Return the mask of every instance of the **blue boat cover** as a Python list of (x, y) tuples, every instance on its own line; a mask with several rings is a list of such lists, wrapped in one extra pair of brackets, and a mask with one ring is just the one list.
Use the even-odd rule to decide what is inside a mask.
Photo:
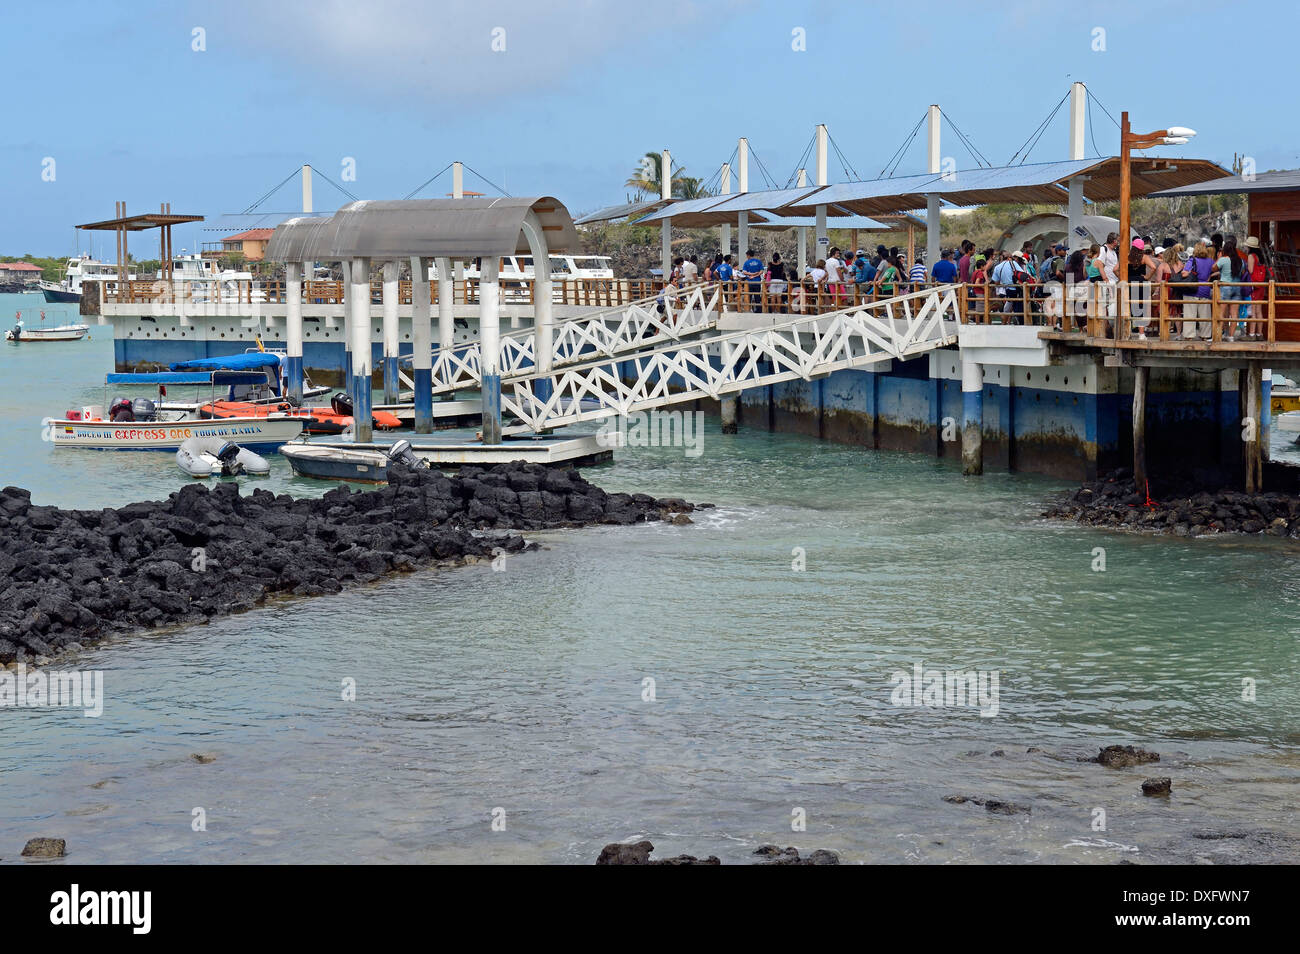
[(245, 370), (278, 367), (280, 362), (279, 355), (267, 352), (251, 352), (240, 354), (196, 359), (169, 364), (172, 372), (185, 371)]
[(106, 384), (135, 385), (161, 384), (166, 385), (214, 385), (261, 384), (267, 381), (264, 373), (253, 371), (197, 371), (189, 372), (110, 373), (106, 375)]

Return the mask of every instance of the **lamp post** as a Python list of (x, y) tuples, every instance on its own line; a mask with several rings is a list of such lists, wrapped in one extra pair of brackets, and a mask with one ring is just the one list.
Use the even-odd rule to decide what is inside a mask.
[[(1150, 148), (1157, 145), (1183, 145), (1196, 134), (1193, 130), (1182, 127), (1173, 127), (1146, 134), (1134, 134), (1130, 127), (1128, 113), (1124, 111), (1121, 119), (1120, 166), (1120, 238), (1117, 259), (1119, 298), (1115, 334), (1118, 341), (1121, 323), (1129, 317), (1129, 298), (1128, 265), (1130, 245), (1130, 216), (1131, 184), (1130, 151)], [(1149, 370), (1148, 366), (1139, 363), (1135, 370), (1132, 416), (1134, 478), (1137, 491), (1150, 497), (1146, 468), (1145, 437), (1145, 409)]]
[(1150, 148), (1159, 145), (1183, 145), (1196, 135), (1195, 131), (1184, 127), (1173, 127), (1146, 134), (1134, 134), (1131, 130), (1127, 111), (1121, 117), (1120, 166), (1120, 221), (1119, 225), (1120, 239), (1118, 251), (1118, 279), (1122, 287), (1126, 287), (1130, 239), (1130, 217), (1131, 183), (1130, 151)]

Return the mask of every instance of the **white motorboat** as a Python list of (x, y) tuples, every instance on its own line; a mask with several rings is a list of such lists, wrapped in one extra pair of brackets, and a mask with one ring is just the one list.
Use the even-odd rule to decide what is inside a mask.
[(53, 326), (26, 327), (21, 318), (13, 328), (5, 332), (6, 340), (14, 342), (42, 342), (79, 340), (87, 335), (89, 328), (87, 324), (68, 324)]
[(179, 468), (191, 476), (200, 478), (212, 476), (267, 475), (270, 471), (270, 464), (265, 458), (233, 442), (211, 437), (193, 437), (181, 444), (176, 453), (176, 461)]

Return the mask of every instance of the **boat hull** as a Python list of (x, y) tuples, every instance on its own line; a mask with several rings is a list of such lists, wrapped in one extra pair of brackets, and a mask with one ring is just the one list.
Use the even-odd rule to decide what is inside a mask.
[(47, 303), (78, 303), (82, 300), (80, 293), (63, 290), (42, 289), (43, 297)]
[(71, 325), (45, 329), (38, 328), (30, 329), (23, 329), (21, 335), (15, 338), (12, 330), (6, 332), (6, 340), (25, 342), (52, 341), (66, 341), (79, 340), (87, 335), (89, 328), (85, 325)]
[(149, 422), (78, 421), (47, 418), (43, 423), (43, 437), (56, 446), (100, 450), (177, 451), (184, 442), (193, 438), (217, 438), (235, 443), (255, 453), (273, 453), (286, 443), (300, 436), (303, 422), (296, 418), (248, 418), (214, 421), (192, 420)]
[(297, 444), (283, 449), (283, 454), (296, 476), (318, 479), (351, 481), (370, 483), (385, 483), (387, 479), (388, 458), (384, 453), (376, 451), (353, 450), (342, 450), (306, 444)]

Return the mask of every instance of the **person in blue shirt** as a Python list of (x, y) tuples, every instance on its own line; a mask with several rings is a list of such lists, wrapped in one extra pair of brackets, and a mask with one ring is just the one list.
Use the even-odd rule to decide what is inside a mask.
[(933, 280), (938, 283), (951, 283), (957, 281), (958, 269), (956, 264), (952, 262), (952, 250), (943, 250), (939, 261), (933, 266), (932, 275)]
[(714, 268), (714, 276), (717, 281), (724, 282), (730, 282), (734, 276), (734, 269), (731, 263), (731, 255), (725, 255), (721, 263)]
[(874, 281), (877, 270), (875, 266), (869, 258), (863, 253), (859, 252), (855, 259), (854, 282), (859, 285), (870, 284)]
[(758, 310), (761, 296), (761, 282), (764, 270), (764, 263), (757, 255), (753, 248), (747, 250), (747, 257), (740, 268), (743, 276), (748, 282), (750, 310)]

